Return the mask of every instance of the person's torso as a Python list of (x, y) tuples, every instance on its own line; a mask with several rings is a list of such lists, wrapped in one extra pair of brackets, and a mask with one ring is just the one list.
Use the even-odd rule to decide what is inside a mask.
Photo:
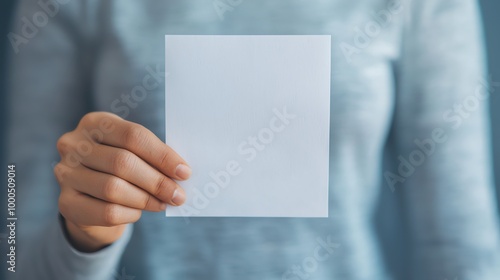
[[(146, 213), (136, 225), (133, 237), (122, 263), (128, 273), (140, 279), (279, 279), (297, 264), (313, 279), (379, 279), (382, 268), (370, 218), (379, 189), (382, 152), (391, 121), (394, 99), (393, 63), (398, 56), (404, 7), (391, 6), (387, 0), (345, 1), (322, 0), (316, 1), (295, 0), (287, 1), (225, 1), (179, 0), (175, 1), (111, 1), (103, 6), (96, 20), (99, 46), (93, 69), (93, 109), (113, 112), (135, 122), (143, 124), (163, 139), (165, 131), (164, 122), (164, 42), (165, 34), (291, 34), (295, 35), (332, 34), (332, 51), (329, 218), (319, 219), (229, 218), (191, 218), (187, 224), (183, 218), (167, 218), (160, 213)], [(144, 77), (159, 67), (161, 82), (148, 90), (145, 98), (124, 100), (124, 94), (130, 97), (134, 87), (142, 85)], [(318, 238), (326, 240), (328, 236), (340, 245), (326, 260), (313, 262), (315, 249), (318, 245)]]

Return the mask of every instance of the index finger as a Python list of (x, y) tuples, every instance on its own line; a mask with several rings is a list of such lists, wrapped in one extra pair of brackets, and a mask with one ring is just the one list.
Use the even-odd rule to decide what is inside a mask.
[(91, 113), (82, 119), (82, 124), (87, 129), (93, 129), (88, 134), (95, 141), (104, 144), (128, 150), (136, 155), (172, 179), (185, 180), (189, 178), (191, 174), (191, 169), (182, 157), (181, 157), (170, 147), (162, 141), (152, 132), (143, 126), (123, 119), (116, 115), (109, 113), (100, 113), (100, 116)]

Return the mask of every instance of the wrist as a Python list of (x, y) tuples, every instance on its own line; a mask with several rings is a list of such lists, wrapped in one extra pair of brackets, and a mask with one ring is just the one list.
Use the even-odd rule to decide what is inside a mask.
[(101, 241), (93, 237), (70, 221), (67, 221), (61, 214), (60, 216), (64, 234), (69, 243), (77, 250), (81, 252), (88, 253), (92, 253), (100, 250), (108, 246), (114, 242), (109, 242)]

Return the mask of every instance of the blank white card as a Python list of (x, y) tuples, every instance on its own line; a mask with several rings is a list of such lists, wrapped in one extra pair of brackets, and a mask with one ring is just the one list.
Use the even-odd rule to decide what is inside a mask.
[(166, 143), (178, 152), (189, 164), (193, 171), (191, 179), (178, 183), (186, 190), (187, 200), (183, 206), (166, 208), (166, 216), (273, 217), (328, 217), (329, 137), (331, 46), (331, 36), (281, 36), (167, 35), (165, 39), (166, 79)]

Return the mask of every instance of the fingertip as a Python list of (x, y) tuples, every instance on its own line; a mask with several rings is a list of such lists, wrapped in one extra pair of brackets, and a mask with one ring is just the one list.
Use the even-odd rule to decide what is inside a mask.
[(181, 188), (177, 188), (174, 192), (171, 199), (172, 203), (176, 206), (182, 205), (185, 202), (186, 198), (186, 197), (183, 190)]
[(192, 172), (191, 168), (188, 166), (184, 164), (180, 164), (176, 167), (175, 171), (175, 175), (179, 178), (183, 180), (185, 180), (189, 178), (191, 176)]

